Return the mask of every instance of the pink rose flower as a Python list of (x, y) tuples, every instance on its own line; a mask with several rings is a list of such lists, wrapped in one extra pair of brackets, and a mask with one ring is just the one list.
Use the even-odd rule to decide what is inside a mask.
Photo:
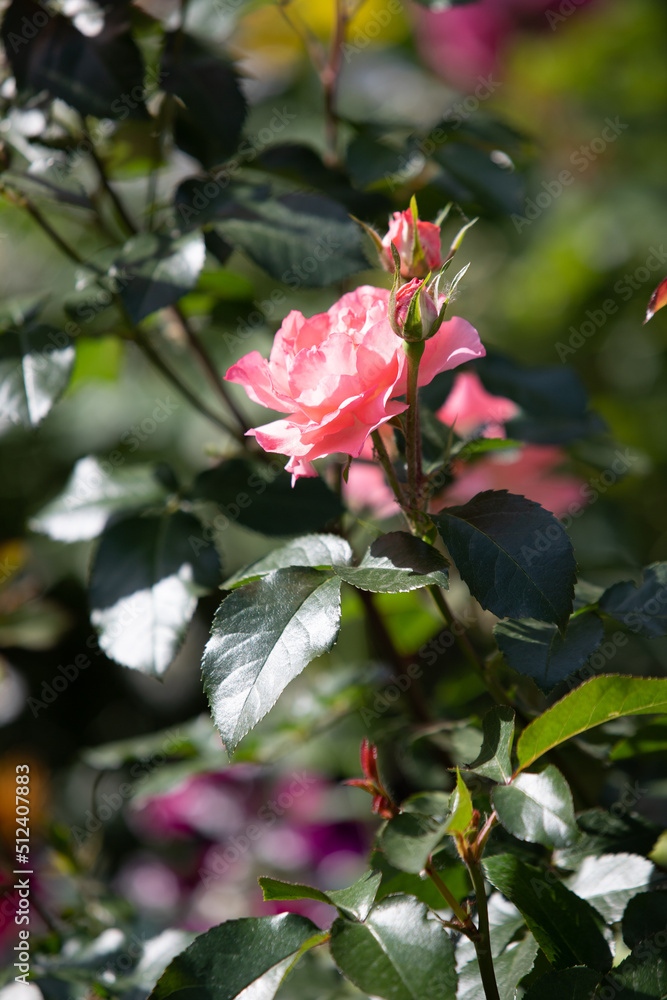
[[(265, 451), (290, 456), (286, 467), (295, 482), (298, 477), (316, 475), (311, 461), (337, 452), (357, 457), (370, 433), (406, 409), (408, 405), (395, 399), (406, 392), (407, 362), (402, 342), (392, 331), (388, 317), (388, 290), (364, 286), (344, 295), (326, 312), (307, 318), (294, 309), (286, 318), (276, 336), (268, 362), (256, 350), (246, 355), (228, 370), (225, 379), (241, 384), (254, 402), (289, 415), (248, 431)], [(455, 317), (445, 322), (426, 344), (419, 372), (419, 386), (428, 384), (435, 375), (486, 353), (474, 328), (464, 319)]]
[(440, 227), (432, 223), (420, 220), (417, 221), (417, 236), (424, 256), (413, 259), (414, 237), (414, 221), (411, 208), (401, 212), (395, 212), (390, 222), (388, 231), (382, 239), (382, 245), (385, 249), (382, 260), (384, 267), (391, 272), (395, 269), (390, 247), (393, 242), (401, 258), (401, 274), (406, 278), (423, 277), (430, 271), (438, 271), (442, 265), (441, 240)]
[(507, 398), (490, 394), (485, 389), (478, 375), (473, 372), (462, 372), (457, 375), (450, 393), (442, 407), (436, 413), (437, 418), (454, 429), (459, 436), (464, 438), (477, 436), (502, 438), (506, 437), (504, 423), (516, 416), (520, 410), (517, 404)]

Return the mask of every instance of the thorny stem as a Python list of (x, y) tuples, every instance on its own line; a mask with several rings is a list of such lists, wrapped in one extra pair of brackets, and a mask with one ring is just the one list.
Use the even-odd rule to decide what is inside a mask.
[(335, 15), (335, 24), (328, 55), (317, 38), (306, 25), (300, 26), (286, 10), (286, 0), (279, 0), (278, 7), (284, 19), (300, 38), (319, 77), (323, 89), (326, 148), (325, 159), (328, 165), (334, 167), (339, 164), (338, 147), (338, 118), (335, 108), (336, 94), (341, 65), (342, 49), (345, 39), (345, 32), (351, 15), (344, 0), (336, 0)]
[(474, 933), (476, 929), (471, 917), (461, 906), (448, 888), (435, 869), (431, 861), (424, 869), (434, 884), (456, 916), (465, 930)]
[(473, 939), (486, 1000), (500, 1000), (495, 974), (491, 949), (489, 920), (484, 877), (478, 861), (468, 859), (466, 863), (473, 885), (476, 899), (478, 918), (478, 933)]
[(420, 420), (419, 416), (418, 387), (419, 366), (424, 350), (424, 341), (416, 343), (405, 342), (405, 350), (407, 358), (407, 398), (408, 408), (406, 416), (406, 432), (407, 438), (406, 445), (410, 502), (415, 511), (419, 511), (423, 477), (422, 466)]
[(336, 0), (336, 7), (335, 14), (336, 20), (328, 60), (320, 74), (324, 95), (325, 128), (326, 132), (327, 160), (329, 166), (335, 166), (339, 163), (338, 150), (338, 118), (335, 108), (336, 94), (341, 65), (342, 49), (345, 39), (345, 34), (349, 17), (344, 0)]

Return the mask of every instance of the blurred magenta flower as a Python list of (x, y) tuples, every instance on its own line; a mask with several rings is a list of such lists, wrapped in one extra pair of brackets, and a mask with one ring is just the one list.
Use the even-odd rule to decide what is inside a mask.
[[(300, 477), (317, 475), (311, 461), (337, 452), (357, 457), (370, 433), (405, 410), (408, 405), (395, 399), (406, 392), (407, 363), (401, 340), (392, 332), (388, 317), (389, 291), (371, 286), (362, 286), (346, 294), (326, 312), (307, 318), (294, 309), (286, 318), (276, 336), (268, 362), (255, 350), (230, 367), (225, 379), (243, 385), (249, 397), (261, 405), (290, 414), (286, 417), (250, 430), (264, 450), (290, 456), (286, 469), (292, 473), (292, 484)], [(455, 317), (443, 323), (439, 330), (427, 341), (419, 371), (419, 385), (427, 385), (435, 375), (486, 353), (475, 329), (465, 320)]]
[[(454, 6), (442, 11), (430, 11), (414, 4), (417, 47), (425, 63), (435, 72), (462, 90), (473, 92), (482, 85), (486, 88), (486, 96), (496, 88), (498, 82), (491, 79), (491, 74), (502, 71), (502, 60), (505, 48), (519, 31), (549, 31), (561, 22), (549, 17), (550, 12), (555, 13), (559, 7), (551, 0), (479, 0), (474, 3)], [(577, 11), (590, 0), (577, 0), (571, 11)]]

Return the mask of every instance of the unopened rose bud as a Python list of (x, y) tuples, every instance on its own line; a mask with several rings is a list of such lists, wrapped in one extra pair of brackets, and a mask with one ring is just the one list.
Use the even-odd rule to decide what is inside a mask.
[(441, 237), (440, 226), (418, 219), (416, 203), (413, 197), (410, 208), (402, 212), (394, 213), (389, 225), (388, 231), (382, 239), (381, 263), (386, 270), (393, 272), (395, 267), (391, 250), (392, 243), (396, 248), (400, 257), (400, 273), (405, 278), (424, 278), (429, 272), (437, 270), (442, 266)]
[(431, 338), (437, 331), (441, 325), (443, 318), (437, 304), (427, 290), (425, 281), (415, 278), (405, 284), (392, 290), (389, 306), (389, 317), (392, 328), (397, 335), (407, 342), (420, 342)]

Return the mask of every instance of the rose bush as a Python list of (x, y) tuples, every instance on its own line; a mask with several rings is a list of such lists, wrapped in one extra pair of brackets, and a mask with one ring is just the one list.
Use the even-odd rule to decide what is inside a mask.
[[(243, 357), (227, 371), (225, 379), (242, 385), (251, 399), (263, 406), (290, 414), (286, 417), (249, 430), (264, 450), (290, 456), (286, 469), (292, 473), (292, 483), (299, 477), (316, 475), (312, 461), (336, 453), (358, 456), (371, 432), (407, 409), (407, 404), (397, 398), (406, 392), (407, 364), (402, 342), (392, 331), (388, 317), (389, 292), (385, 289), (364, 286), (344, 295), (326, 312), (308, 318), (296, 310), (290, 312), (277, 333), (268, 362), (256, 350)], [(419, 372), (419, 386), (426, 385), (439, 373), (486, 354), (476, 329), (464, 319), (455, 317), (445, 322), (426, 344)]]

